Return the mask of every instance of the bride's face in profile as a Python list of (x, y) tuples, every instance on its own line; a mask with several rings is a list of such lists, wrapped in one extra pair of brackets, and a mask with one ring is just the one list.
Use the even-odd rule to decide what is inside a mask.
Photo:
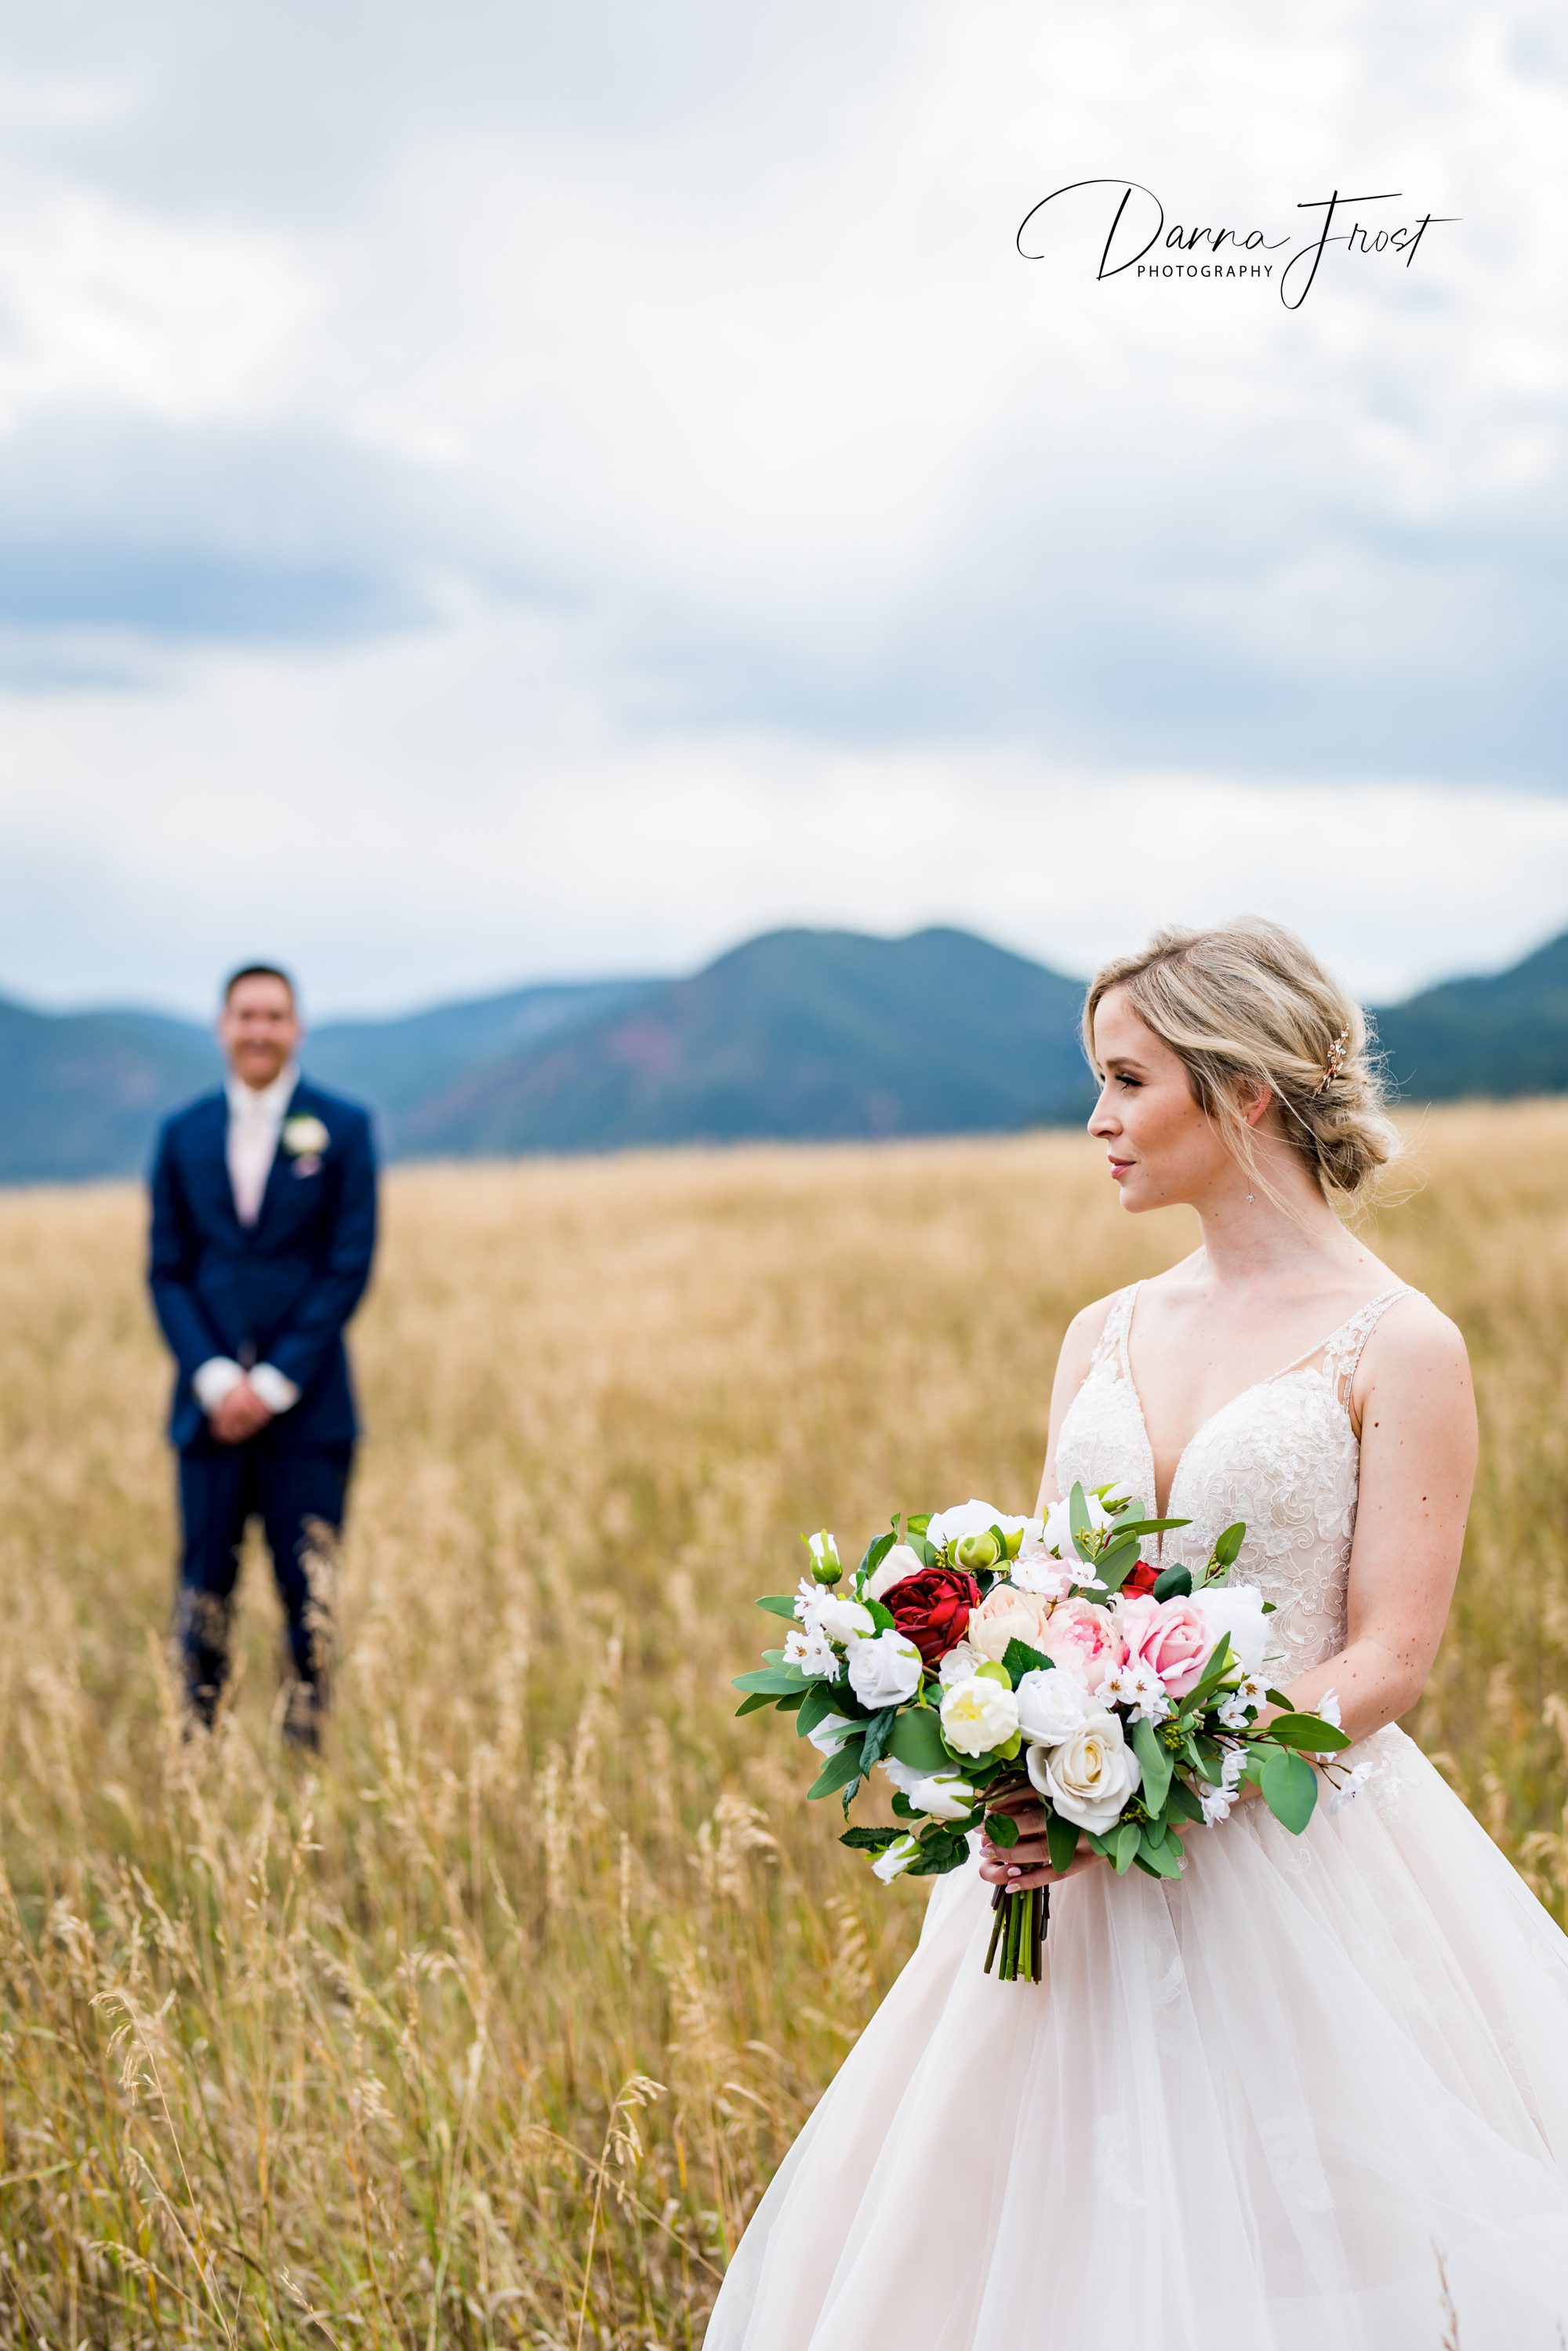
[(1193, 1094), (1185, 1066), (1176, 1053), (1152, 1032), (1116, 987), (1097, 1007), (1093, 1033), (1094, 1057), (1102, 1090), (1088, 1131), (1104, 1144), (1124, 1210), (1134, 1213), (1172, 1205), (1211, 1199), (1218, 1189), (1246, 1188), (1242, 1172)]

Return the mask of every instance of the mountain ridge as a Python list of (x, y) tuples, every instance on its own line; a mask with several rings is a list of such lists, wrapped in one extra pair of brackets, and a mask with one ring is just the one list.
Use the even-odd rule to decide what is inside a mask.
[[(308, 1033), (302, 1060), (318, 1082), (371, 1102), (386, 1155), (395, 1158), (602, 1151), (645, 1144), (1002, 1131), (1078, 1120), (1092, 1097), (1076, 1039), (1083, 982), (969, 932), (938, 925), (897, 938), (797, 926), (762, 934), (684, 977), (537, 984), (379, 1019), (327, 1022)], [(141, 1172), (160, 1118), (221, 1076), (215, 1040), (198, 1024), (131, 1007), (53, 1014), (0, 997), (0, 1183), (68, 1181)], [(1382, 1049), (1404, 1100), (1568, 1092), (1568, 932), (1500, 973), (1448, 979), (1375, 1011)]]

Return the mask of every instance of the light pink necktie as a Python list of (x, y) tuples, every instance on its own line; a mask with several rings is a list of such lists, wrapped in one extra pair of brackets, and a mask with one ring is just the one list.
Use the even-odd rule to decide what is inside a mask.
[(258, 1102), (246, 1103), (233, 1123), (229, 1144), (229, 1166), (236, 1210), (241, 1222), (248, 1227), (257, 1221), (270, 1166), (269, 1123), (265, 1107)]

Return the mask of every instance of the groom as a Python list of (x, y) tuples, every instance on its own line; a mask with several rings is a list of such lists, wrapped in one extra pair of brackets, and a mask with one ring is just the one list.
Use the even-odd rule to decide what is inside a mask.
[(308, 1748), (318, 1745), (332, 1645), (332, 1583), (357, 1426), (342, 1332), (367, 1284), (374, 1248), (375, 1171), (368, 1113), (304, 1081), (295, 1058), (302, 1029), (291, 979), (274, 966), (249, 965), (228, 980), (217, 1030), (229, 1069), (225, 1086), (173, 1114), (161, 1131), (152, 1180), (150, 1285), (160, 1325), (177, 1363), (170, 1435), (178, 1452), (183, 1537), (176, 1625), (188, 1708), (198, 1722), (212, 1724), (227, 1674), (232, 1604), (245, 1527), (260, 1517), (287, 1619), (290, 1662), (283, 1720), (286, 1738)]

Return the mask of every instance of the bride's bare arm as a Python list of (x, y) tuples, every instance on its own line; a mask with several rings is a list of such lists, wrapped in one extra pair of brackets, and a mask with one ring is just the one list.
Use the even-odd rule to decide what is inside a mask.
[(1445, 1625), (1457, 1577), (1476, 1464), (1477, 1426), (1468, 1357), (1458, 1329), (1425, 1298), (1411, 1298), (1388, 1313), (1370, 1341), (1354, 1387), (1362, 1436), (1360, 1493), (1347, 1586), (1347, 1639), (1342, 1650), (1289, 1686), (1292, 1703), (1308, 1709), (1331, 1688), (1339, 1694), (1345, 1731), (1357, 1741), (1408, 1711), (1425, 1687)]

